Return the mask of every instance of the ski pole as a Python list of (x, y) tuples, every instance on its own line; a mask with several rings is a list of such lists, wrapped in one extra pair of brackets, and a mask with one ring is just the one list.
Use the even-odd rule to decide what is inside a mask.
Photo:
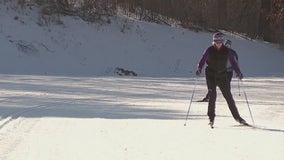
[(245, 91), (243, 87), (243, 91), (246, 101), (249, 111), (253, 124), (254, 126), (255, 124), (252, 114), (251, 110), (247, 96), (246, 92)]
[(240, 80), (238, 78), (238, 84), (239, 96), (241, 96), (240, 93)]
[(189, 105), (186, 117), (185, 121), (184, 126), (186, 126), (186, 123), (188, 119), (189, 113), (191, 106), (194, 95), (195, 92), (198, 79), (199, 78), (195, 78), (194, 89), (193, 88), (192, 94)]

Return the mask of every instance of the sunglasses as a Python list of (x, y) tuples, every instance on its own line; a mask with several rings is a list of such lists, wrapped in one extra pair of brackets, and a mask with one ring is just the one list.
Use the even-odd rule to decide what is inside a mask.
[(214, 43), (217, 44), (223, 44), (223, 40), (214, 40)]

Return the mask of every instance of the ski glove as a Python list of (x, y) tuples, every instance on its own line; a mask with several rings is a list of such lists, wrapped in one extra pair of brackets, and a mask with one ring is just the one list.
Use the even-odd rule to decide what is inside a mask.
[(244, 74), (240, 73), (236, 75), (238, 76), (237, 77), (241, 80), (243, 79), (243, 75)]
[(198, 77), (201, 73), (201, 69), (199, 68), (197, 68), (196, 73), (196, 74)]

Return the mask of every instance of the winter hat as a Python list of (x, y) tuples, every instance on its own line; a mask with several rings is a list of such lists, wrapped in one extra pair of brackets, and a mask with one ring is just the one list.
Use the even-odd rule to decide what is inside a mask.
[(231, 40), (227, 40), (226, 39), (225, 44), (227, 47), (231, 47), (232, 41)]
[(216, 32), (218, 33), (213, 34), (213, 42), (217, 44), (223, 43), (224, 41), (224, 34), (220, 32)]

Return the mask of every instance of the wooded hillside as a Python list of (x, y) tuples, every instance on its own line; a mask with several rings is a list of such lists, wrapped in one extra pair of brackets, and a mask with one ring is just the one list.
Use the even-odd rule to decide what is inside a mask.
[(197, 29), (211, 29), (215, 30), (222, 29), (232, 32), (243, 34), (254, 39), (262, 39), (266, 41), (284, 44), (284, 0), (201, 0), (122, 0), (18, 0), (18, 2), (21, 6), (25, 6), (28, 3), (36, 3), (43, 6), (43, 10), (44, 14), (62, 13), (60, 14), (78, 15), (85, 20), (92, 21), (104, 20), (103, 16), (111, 16), (121, 12), (126, 15), (131, 16), (143, 20), (166, 24), (177, 23), (186, 28)]

